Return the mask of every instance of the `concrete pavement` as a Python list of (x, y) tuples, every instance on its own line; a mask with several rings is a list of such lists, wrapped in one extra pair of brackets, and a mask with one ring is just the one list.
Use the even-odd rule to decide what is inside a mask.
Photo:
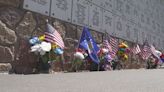
[(70, 73), (66, 73), (50, 74), (46, 74), (26, 75), (14, 75), (0, 74), (0, 92), (164, 92), (164, 70), (162, 69), (150, 70), (140, 69), (138, 70), (121, 70), (117, 71), (101, 72), (90, 72)]

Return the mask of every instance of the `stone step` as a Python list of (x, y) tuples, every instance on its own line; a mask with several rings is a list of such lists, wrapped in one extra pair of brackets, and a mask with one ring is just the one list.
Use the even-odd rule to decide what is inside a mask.
[(10, 63), (0, 63), (0, 73), (8, 73), (11, 69), (12, 67)]

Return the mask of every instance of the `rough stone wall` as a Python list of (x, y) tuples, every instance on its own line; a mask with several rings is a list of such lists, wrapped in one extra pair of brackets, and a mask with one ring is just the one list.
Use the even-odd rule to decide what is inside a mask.
[[(42, 35), (45, 30), (46, 19), (49, 19), (50, 21), (63, 37), (67, 49), (65, 50), (64, 57), (65, 62), (70, 62), (73, 58), (73, 52), (78, 42), (78, 40), (82, 31), (82, 28), (77, 26), (60, 21), (53, 18), (50, 18), (46, 16), (25, 10), (22, 8), (23, 2), (23, 0), (0, 0), (0, 54), (1, 52), (0, 59), (0, 63), (11, 63), (14, 72), (17, 73), (32, 73), (37, 72), (36, 67), (37, 69), (39, 58), (39, 57), (33, 53), (29, 53), (30, 47), (30, 46), (28, 42), (29, 38), (33, 36), (38, 36)], [(99, 44), (102, 42), (102, 34), (94, 31), (92, 31), (93, 36)], [(59, 71), (61, 71), (61, 63), (55, 62), (53, 66), (54, 70)], [(67, 68), (70, 68), (70, 65), (66, 65), (63, 67)], [(131, 67), (130, 64), (129, 67)]]
[[(79, 38), (81, 33), (81, 27), (79, 27), (51, 18), (35, 13), (25, 10), (22, 8), (23, 2), (23, 0), (0, 0), (0, 54), (1, 52), (0, 59), (0, 63), (11, 63), (12, 66), (14, 70), (14, 72), (19, 73), (31, 73), (35, 72), (35, 67), (36, 69), (38, 61), (38, 57), (34, 54), (29, 52), (30, 46), (28, 42), (29, 38), (35, 35), (37, 36), (42, 35), (45, 30), (46, 19), (49, 19), (62, 36), (64, 40), (65, 44), (67, 48), (65, 51), (64, 56), (64, 60), (67, 62), (71, 61), (74, 49), (77, 44)], [(94, 36), (98, 42), (102, 42), (102, 34), (97, 33), (93, 31)], [(54, 64), (59, 66), (61, 66), (58, 64)]]

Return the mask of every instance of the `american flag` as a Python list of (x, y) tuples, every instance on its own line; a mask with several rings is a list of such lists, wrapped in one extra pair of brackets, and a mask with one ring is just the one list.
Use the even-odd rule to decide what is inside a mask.
[(156, 49), (152, 44), (151, 46), (151, 51), (154, 56), (160, 60), (160, 56), (162, 53), (160, 51), (156, 50)]
[(131, 52), (136, 55), (137, 53), (138, 55), (141, 51), (141, 50), (138, 44), (136, 45), (132, 48), (131, 47)]
[(152, 53), (151, 48), (148, 44), (146, 41), (143, 47), (143, 49), (142, 49), (140, 54), (143, 60), (147, 60), (151, 55)]
[(112, 48), (112, 52), (110, 54), (112, 58), (115, 58), (116, 54), (118, 50), (118, 40), (114, 37), (110, 36), (110, 40), (109, 40)]
[(109, 40), (104, 40), (103, 43), (103, 47), (109, 50), (109, 52), (112, 52), (112, 48), (108, 41)]
[(47, 28), (45, 34), (45, 41), (57, 44), (59, 47), (63, 49), (65, 47), (64, 44), (63, 40), (61, 36), (54, 27), (53, 27), (49, 24), (47, 24)]

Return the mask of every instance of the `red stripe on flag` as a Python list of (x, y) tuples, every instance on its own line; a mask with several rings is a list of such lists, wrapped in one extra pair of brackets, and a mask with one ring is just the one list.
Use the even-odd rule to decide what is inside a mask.
[(109, 52), (112, 52), (112, 48), (108, 41), (109, 40), (104, 40), (103, 43), (103, 47), (109, 50)]
[(112, 53), (110, 53), (111, 57), (114, 58), (115, 58), (116, 54), (118, 50), (118, 40), (114, 37), (110, 37), (110, 42), (112, 49)]

